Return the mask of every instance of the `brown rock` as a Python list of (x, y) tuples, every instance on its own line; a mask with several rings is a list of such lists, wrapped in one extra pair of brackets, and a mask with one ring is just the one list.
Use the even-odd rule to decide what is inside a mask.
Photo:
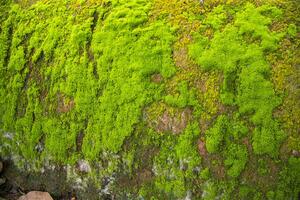
[(48, 194), (50, 193), (44, 192), (36, 191), (32, 191), (30, 192), (25, 195), (21, 196), (18, 200), (53, 200), (53, 198)]

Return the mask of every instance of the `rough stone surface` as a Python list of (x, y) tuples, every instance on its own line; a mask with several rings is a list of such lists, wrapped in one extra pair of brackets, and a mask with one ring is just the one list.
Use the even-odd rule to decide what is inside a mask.
[(32, 191), (30, 192), (25, 195), (21, 196), (18, 200), (53, 200), (53, 199), (50, 195), (49, 193), (45, 192), (36, 191)]

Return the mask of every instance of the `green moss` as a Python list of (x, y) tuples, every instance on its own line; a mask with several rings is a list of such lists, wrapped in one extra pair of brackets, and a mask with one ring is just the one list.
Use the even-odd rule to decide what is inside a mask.
[(203, 169), (200, 173), (200, 175), (201, 179), (206, 180), (208, 180), (210, 177), (210, 173), (209, 168), (207, 168)]
[(265, 160), (261, 159), (259, 159), (258, 162), (258, 174), (261, 176), (265, 175), (269, 173), (267, 164)]
[(194, 88), (188, 88), (188, 83), (184, 81), (177, 85), (177, 89), (179, 93), (177, 93), (174, 95), (166, 95), (164, 99), (166, 103), (167, 104), (174, 107), (183, 108), (189, 106), (193, 108), (193, 113), (195, 117), (199, 117), (203, 109), (197, 98), (196, 91)]
[(226, 116), (219, 116), (213, 127), (209, 129), (206, 133), (206, 147), (208, 152), (213, 153), (217, 152), (218, 151), (225, 134), (226, 134), (226, 130), (228, 122), (228, 118), (227, 120)]
[(209, 153), (213, 153), (220, 152), (220, 149), (227, 145), (221, 145), (224, 143), (228, 144), (232, 142), (237, 141), (242, 138), (246, 136), (247, 136), (248, 130), (246, 126), (245, 126), (243, 122), (237, 119), (232, 119), (224, 115), (220, 115), (217, 119), (212, 127), (206, 131), (205, 135), (206, 137), (206, 147)]
[(288, 27), (287, 32), (291, 37), (295, 37), (298, 31), (297, 30), (297, 26), (294, 24), (290, 24)]
[[(100, 122), (93, 125), (102, 132), (100, 140), (105, 141), (102, 147), (96, 145), (90, 144), (90, 133), (87, 133), (84, 144), (84, 151), (90, 149), (107, 149), (115, 152), (119, 151), (124, 139), (133, 131), (134, 124), (138, 123), (142, 106), (151, 102), (156, 95), (156, 85), (147, 82), (147, 77), (153, 73), (161, 72), (163, 76), (167, 77), (171, 75), (173, 70), (171, 59), (166, 54), (170, 53), (168, 46), (172, 41), (171, 31), (168, 35), (166, 29), (160, 21), (144, 29), (135, 29), (135, 35), (132, 36), (130, 29), (124, 36), (108, 38), (106, 34), (108, 30), (99, 31), (94, 37), (95, 45), (94, 49), (95, 53), (101, 52), (102, 56), (97, 61), (97, 68), (101, 69), (103, 65), (110, 68), (104, 74), (108, 73), (106, 78), (110, 77), (110, 80), (99, 80), (106, 84), (105, 88), (102, 92), (102, 96), (98, 99), (101, 103), (96, 110), (95, 118)], [(110, 45), (113, 40), (120, 42), (115, 44), (115, 49), (111, 49)], [(160, 31), (163, 31), (165, 37), (160, 41)], [(125, 47), (132, 49), (129, 52)], [(152, 52), (147, 50), (154, 48)], [(162, 44), (157, 47), (157, 43)], [(124, 73), (124, 77), (119, 75)], [(108, 27), (113, 26), (110, 23)], [(129, 66), (124, 69), (123, 66)], [(113, 33), (108, 35), (114, 36)], [(91, 134), (95, 134), (93, 130)]]
[(246, 4), (243, 10), (237, 13), (233, 24), (227, 24), (223, 31), (217, 31), (214, 36), (210, 41), (204, 38), (190, 47), (190, 54), (200, 66), (207, 70), (221, 70), (224, 74), (224, 79), (222, 88), (221, 99), (224, 104), (239, 106), (239, 114), (248, 114), (252, 115), (251, 120), (256, 126), (254, 133), (253, 142), (254, 152), (258, 154), (265, 154), (276, 155), (278, 152), (278, 148), (284, 137), (284, 135), (277, 124), (272, 115), (273, 110), (280, 104), (280, 98), (275, 95), (272, 84), (268, 79), (270, 68), (264, 56), (266, 52), (277, 48), (279, 39), (283, 37), (284, 33), (271, 32), (267, 27), (272, 22), (271, 18), (276, 19), (280, 17), (281, 11), (274, 7), (270, 6), (264, 6), (256, 8), (251, 4)]
[(208, 181), (204, 184), (203, 191), (202, 199), (207, 200), (212, 200), (217, 198), (218, 194), (218, 188), (216, 183), (209, 181)]
[(300, 172), (299, 167), (300, 159), (293, 156), (289, 158), (288, 163), (286, 163), (284, 167), (280, 173), (279, 180), (276, 190), (274, 199), (277, 199), (284, 198), (284, 196), (289, 196), (296, 199), (297, 198), (300, 191), (300, 184), (299, 180), (300, 176)]
[(229, 145), (227, 150), (225, 154), (226, 158), (224, 162), (225, 166), (228, 168), (227, 173), (230, 177), (238, 177), (243, 169), (245, 168), (247, 160), (248, 160), (248, 155), (247, 150), (245, 146), (234, 144), (230, 144), (232, 145)]
[(227, 19), (227, 15), (223, 5), (218, 5), (209, 13), (207, 15), (204, 21), (204, 24), (209, 27), (211, 27), (216, 30), (219, 30), (223, 24), (224, 24), (226, 19)]
[(188, 167), (190, 170), (199, 165), (200, 161), (200, 158), (197, 151), (195, 147), (196, 146), (196, 142), (199, 136), (200, 132), (199, 127), (197, 123), (192, 123), (187, 126), (183, 133), (179, 136), (177, 146), (176, 144), (175, 150), (178, 158), (182, 160), (186, 160), (187, 163), (188, 161)]
[(167, 194), (169, 194), (174, 197), (182, 197), (186, 194), (188, 186), (192, 186), (190, 181), (197, 177), (194, 171), (195, 168), (200, 166), (201, 161), (197, 151), (196, 144), (197, 136), (199, 136), (199, 128), (197, 123), (193, 123), (188, 125), (183, 133), (179, 136), (174, 136), (168, 135), (163, 141), (159, 155), (155, 157), (154, 164), (154, 169), (156, 176), (155, 184), (157, 188)]
[[(22, 147), (21, 152), (26, 158), (38, 156), (34, 146), (39, 144), (41, 137), (46, 147), (42, 153), (44, 159), (48, 156), (59, 162), (73, 162), (79, 154), (91, 160), (98, 160), (101, 151), (120, 152), (125, 138), (133, 133), (135, 125), (139, 124), (142, 113), (142, 108), (160, 96), (160, 86), (150, 81), (150, 74), (159, 73), (166, 79), (176, 72), (171, 57), (171, 45), (174, 39), (173, 30), (162, 21), (147, 23), (150, 4), (146, 1), (134, 1), (128, 2), (114, 2), (109, 6), (93, 4), (84, 7), (80, 10), (71, 6), (76, 2), (71, 2), (70, 9), (66, 9), (66, 3), (60, 2), (39, 2), (27, 8), (20, 8), (17, 4), (13, 6), (1, 32), (1, 97), (1, 108), (4, 114), (1, 121), (2, 129), (13, 131), (21, 138), (25, 135), (27, 139), (22, 141), (22, 146), (29, 146), (30, 151)], [(21, 93), (30, 94), (33, 88), (35, 97), (31, 97), (25, 102), (19, 102), (18, 97)], [(20, 118), (16, 115), (16, 110), (21, 106), (26, 107), (24, 117)], [(76, 141), (80, 131), (84, 136), (82, 147), (78, 147)], [(39, 105), (39, 111), (34, 109), (34, 105)], [(8, 55), (8, 48), (11, 42), (12, 47)], [(75, 152), (80, 148), (83, 152)], [(11, 29), (13, 33), (10, 39)]]
[[(13, 156), (18, 166), (28, 170), (42, 169), (46, 164), (76, 167), (77, 160), (87, 160), (93, 172), (79, 175), (91, 179), (89, 183), (100, 189), (108, 176), (116, 179), (110, 183), (111, 192), (118, 199), (181, 199), (185, 198), (200, 199), (272, 199), (297, 198), (299, 191), (299, 159), (290, 156), (290, 152), (296, 156), (299, 150), (298, 123), (297, 55), (299, 39), (297, 25), (299, 21), (297, 13), (298, 4), (294, 2), (266, 1), (234, 1), (205, 0), (203, 4), (193, 0), (106, 0), (101, 2), (94, 0), (49, 1), (45, 0), (7, 1), (0, 0), (0, 114), (0, 157)], [(182, 131), (157, 133), (153, 123), (169, 126), (187, 127)], [(289, 140), (278, 150), (287, 134)], [(266, 177), (270, 172), (273, 177)]]

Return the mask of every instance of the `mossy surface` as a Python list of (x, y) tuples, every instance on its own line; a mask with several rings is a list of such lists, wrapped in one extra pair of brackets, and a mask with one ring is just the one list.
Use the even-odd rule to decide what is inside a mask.
[[(13, 159), (21, 170), (39, 171), (48, 165), (67, 166), (78, 171), (78, 162), (83, 160), (90, 164), (91, 170), (88, 174), (80, 173), (81, 178), (88, 178), (101, 195), (95, 193), (95, 198), (106, 198), (108, 185), (110, 198), (123, 199), (277, 199), (296, 199), (300, 192), (299, 173), (300, 140), (299, 131), (300, 121), (299, 86), (299, 4), (295, 1), (256, 1), (178, 0), (84, 0), (60, 1), (35, 0), (31, 1), (0, 1), (0, 157)], [(108, 177), (113, 181), (107, 185)]]

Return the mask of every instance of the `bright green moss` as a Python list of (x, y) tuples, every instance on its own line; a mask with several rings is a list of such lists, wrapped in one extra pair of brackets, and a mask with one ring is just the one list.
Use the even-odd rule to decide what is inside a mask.
[(232, 119), (224, 115), (220, 115), (217, 119), (212, 127), (206, 131), (205, 135), (206, 137), (206, 146), (207, 150), (209, 153), (213, 153), (220, 152), (219, 150), (225, 146), (221, 144), (224, 143), (229, 144), (232, 142), (237, 141), (241, 139), (246, 136), (248, 132), (248, 128), (245, 126), (243, 122), (237, 119)]
[[(296, 3), (285, 13), (290, 2), (268, 1), (230, 1), (205, 0), (204, 4), (193, 0), (108, 0), (102, 1), (92, 0), (50, 1), (46, 0), (0, 1), (0, 114), (0, 157), (11, 156), (19, 162), (18, 166), (31, 170), (48, 165), (71, 166), (69, 173), (77, 172), (77, 160), (86, 160), (91, 166), (92, 172), (79, 175), (93, 180), (99, 191), (108, 177), (114, 178), (109, 188), (116, 199), (250, 199), (274, 199), (297, 198), (299, 191), (299, 162), (296, 157), (289, 158), (291, 153), (298, 155), (297, 120), (297, 106), (291, 106), (297, 102), (297, 80), (296, 59), (298, 45)], [(181, 126), (186, 128), (176, 134), (166, 130), (159, 134), (151, 128), (155, 124), (163, 123), (167, 126)], [(285, 133), (281, 129), (281, 124), (274, 116), (284, 115)], [(282, 146), (280, 157), (278, 150), (286, 134), (290, 137), (289, 143)], [(282, 101), (278, 93), (289, 96), (282, 107), (276, 112)], [(198, 66), (188, 58), (186, 48), (193, 39), (194, 43), (189, 46), (188, 53)], [(273, 89), (273, 82), (280, 85)], [(277, 162), (268, 162), (277, 157)], [(266, 177), (267, 173), (272, 173), (272, 177)], [(259, 161), (266, 158), (264, 164)], [(282, 10), (272, 5), (278, 5)]]
[(210, 173), (209, 168), (204, 168), (206, 169), (201, 170), (200, 175), (201, 179), (206, 180), (208, 180), (210, 177)]
[(175, 150), (178, 158), (182, 160), (186, 160), (188, 163), (188, 169), (192, 169), (197, 166), (200, 162), (200, 158), (197, 151), (196, 150), (195, 145), (196, 147), (196, 142), (199, 136), (200, 131), (197, 123), (193, 123), (188, 125), (183, 133), (179, 136), (177, 146), (176, 144)]
[(38, 91), (37, 87), (33, 85), (28, 89), (27, 98), (27, 102), (26, 113), (22, 117), (18, 119), (15, 125), (15, 129), (19, 134), (17, 135), (17, 139), (20, 143), (20, 147), (19, 147), (22, 153), (22, 156), (27, 159), (33, 159), (33, 160), (37, 159), (38, 155), (36, 148), (36, 146), (39, 142), (42, 136), (41, 131), (42, 133), (41, 127), (42, 129), (42, 121), (38, 120), (34, 120), (37, 118), (41, 118), (42, 113), (41, 106), (38, 102), (35, 102), (38, 97)]
[(188, 88), (188, 86), (187, 82), (183, 82), (178, 84), (178, 89), (179, 95), (178, 93), (174, 95), (167, 95), (165, 98), (165, 102), (169, 105), (175, 107), (183, 108), (187, 106), (191, 106), (195, 108), (196, 111), (199, 111), (199, 104), (196, 98), (196, 94), (195, 90), (191, 89)]
[(230, 177), (234, 177), (234, 178), (239, 176), (241, 172), (245, 167), (246, 163), (248, 159), (248, 155), (247, 150), (245, 146), (234, 144), (232, 144), (227, 147), (227, 150), (225, 154), (225, 159), (224, 163), (227, 168), (228, 168), (227, 173)]
[[(96, 149), (99, 153), (101, 149), (115, 152), (119, 151), (125, 138), (133, 131), (133, 127), (139, 120), (142, 106), (152, 101), (153, 97), (157, 96), (155, 91), (156, 85), (149, 82), (148, 76), (154, 73), (160, 73), (166, 78), (170, 76), (174, 71), (171, 59), (169, 46), (172, 42), (173, 38), (169, 29), (160, 22), (154, 23), (144, 28), (137, 27), (137, 22), (142, 23), (141, 19), (137, 19), (140, 13), (126, 14), (133, 24), (128, 24), (128, 20), (123, 20), (124, 16), (117, 12), (107, 18), (108, 23), (98, 27), (97, 32), (94, 36), (92, 44), (95, 54), (101, 53), (100, 59), (96, 59), (100, 78), (106, 78), (99, 82), (105, 84), (105, 88), (102, 91), (102, 96), (98, 99), (101, 103), (96, 109), (97, 111), (94, 118), (99, 122), (97, 123), (88, 125), (95, 126), (97, 130), (101, 130), (100, 140), (103, 141), (103, 147), (90, 144), (94, 133), (87, 132), (83, 146), (84, 151), (89, 151), (89, 149)], [(122, 32), (122, 35), (117, 35), (119, 28)], [(100, 74), (104, 70), (104, 77)], [(121, 7), (115, 9), (123, 9), (122, 5)], [(113, 48), (109, 45), (114, 44)]]
[(213, 12), (208, 13), (204, 21), (204, 24), (210, 27), (211, 27), (216, 30), (220, 29), (223, 24), (224, 24), (226, 19), (227, 19), (227, 15), (225, 10), (223, 6), (224, 5), (218, 5), (211, 11)]
[[(150, 76), (155, 73), (160, 73), (165, 79), (173, 75), (175, 70), (171, 56), (171, 48), (174, 38), (172, 29), (162, 21), (148, 23), (149, 1), (113, 1), (108, 7), (90, 3), (88, 7), (82, 2), (83, 9), (77, 10), (75, 1), (69, 4), (62, 2), (39, 2), (27, 8), (22, 8), (17, 5), (13, 5), (8, 19), (3, 22), (4, 26), (1, 30), (1, 89), (1, 110), (4, 114), (1, 120), (1, 128), (15, 132), (19, 139), (24, 138), (22, 142), (21, 153), (25, 158), (33, 158), (40, 154), (46, 159), (49, 155), (53, 160), (64, 163), (73, 162), (79, 154), (90, 160), (98, 160), (101, 152), (106, 151), (117, 153), (121, 150), (124, 140), (133, 133), (136, 125), (140, 122), (143, 107), (160, 96), (161, 86), (150, 81)], [(77, 141), (79, 133), (84, 135), (82, 146), (78, 146)], [(42, 142), (46, 147), (41, 152), (37, 152), (36, 147)], [(34, 95), (27, 98), (18, 99), (20, 93)], [(17, 116), (18, 109), (25, 110), (24, 116)], [(12, 45), (10, 54), (8, 54), (8, 45)], [(30, 147), (26, 151), (25, 146)], [(10, 36), (12, 29), (14, 33)], [(38, 111), (35, 106), (39, 107)]]
[(224, 104), (238, 106), (240, 114), (250, 114), (250, 121), (256, 125), (253, 138), (253, 142), (254, 152), (258, 154), (266, 154), (274, 155), (278, 152), (278, 148), (284, 137), (282, 132), (274, 119), (272, 115), (273, 110), (280, 104), (280, 98), (276, 96), (272, 84), (268, 79), (270, 72), (270, 68), (264, 56), (266, 52), (277, 48), (277, 43), (284, 33), (271, 32), (267, 26), (272, 23), (272, 19), (276, 19), (280, 17), (281, 11), (274, 7), (268, 6), (264, 6), (256, 8), (251, 4), (246, 4), (243, 10), (237, 13), (233, 24), (227, 24), (223, 31), (217, 31), (211, 41), (201, 38), (199, 43), (197, 42), (190, 47), (190, 54), (202, 68), (209, 70), (216, 69), (224, 72), (224, 78), (221, 95), (221, 99)]
[(297, 33), (297, 26), (294, 24), (290, 24), (288, 27), (287, 32), (290, 36), (295, 37)]
[(224, 159), (224, 164), (227, 169), (227, 174), (231, 177), (235, 178), (239, 176), (241, 172), (245, 167), (248, 160), (248, 155), (247, 148), (243, 145), (238, 144), (234, 143), (247, 136), (248, 130), (245, 126), (242, 121), (240, 121), (226, 117), (225, 115), (220, 115), (212, 127), (206, 131), (205, 135), (206, 137), (206, 148), (209, 153), (218, 153), (224, 156), (225, 160)]
[(217, 198), (218, 194), (218, 189), (217, 184), (211, 181), (208, 181), (204, 183), (203, 192), (202, 199), (207, 200), (213, 200)]
[(10, 58), (10, 60), (8, 65), (8, 69), (14, 71), (12, 70), (18, 71), (22, 70), (24, 66), (26, 61), (25, 60), (24, 50), (22, 46), (18, 47), (15, 51), (14, 49), (11, 53), (12, 55)]
[(206, 147), (208, 152), (210, 153), (214, 153), (218, 151), (222, 141), (226, 133), (227, 125), (228, 121), (227, 117), (222, 115), (223, 116), (219, 116), (213, 127), (209, 129), (206, 133)]

